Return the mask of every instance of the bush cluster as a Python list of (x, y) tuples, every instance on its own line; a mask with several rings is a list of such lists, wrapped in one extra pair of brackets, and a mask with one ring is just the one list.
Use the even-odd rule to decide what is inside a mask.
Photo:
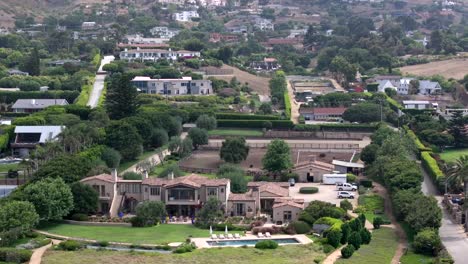
[(342, 257), (346, 259), (351, 257), (354, 254), (355, 250), (354, 246), (350, 244), (346, 246), (341, 250), (341, 253)]
[(260, 249), (276, 249), (278, 247), (278, 243), (272, 240), (263, 240), (261, 241), (260, 241), (255, 244), (255, 248)]
[(179, 254), (191, 252), (195, 250), (196, 248), (195, 244), (190, 242), (186, 242), (182, 244), (174, 250), (173, 249), (173, 253)]
[(88, 215), (80, 213), (76, 213), (71, 216), (71, 218), (72, 220), (77, 221), (88, 221), (89, 219)]
[(58, 249), (66, 251), (74, 251), (79, 250), (83, 248), (84, 248), (84, 244), (78, 241), (72, 240), (67, 240), (59, 243), (58, 248)]
[(299, 191), (299, 193), (304, 194), (314, 194), (318, 192), (320, 190), (316, 187), (301, 187)]
[(300, 221), (293, 221), (295, 222), (291, 222), (289, 225), (295, 232), (297, 234), (305, 234), (309, 232), (310, 232), (311, 228), (306, 222)]
[(437, 256), (438, 252), (441, 250), (442, 246), (441, 240), (437, 232), (433, 229), (423, 229), (422, 231), (418, 232), (414, 239), (414, 241), (413, 246), (416, 253), (419, 253), (432, 256)]
[(28, 250), (23, 249), (7, 248), (0, 248), (0, 261), (10, 263), (24, 263), (29, 261), (32, 255), (32, 252)]

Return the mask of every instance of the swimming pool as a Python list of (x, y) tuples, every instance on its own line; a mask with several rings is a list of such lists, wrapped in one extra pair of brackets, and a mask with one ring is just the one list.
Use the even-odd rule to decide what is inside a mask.
[(288, 238), (276, 239), (272, 238), (273, 239), (254, 239), (234, 240), (216, 240), (207, 241), (208, 245), (213, 246), (242, 246), (246, 245), (249, 246), (253, 246), (258, 242), (262, 240), (272, 240), (278, 243), (279, 244), (300, 244), (300, 243), (297, 239), (293, 238)]

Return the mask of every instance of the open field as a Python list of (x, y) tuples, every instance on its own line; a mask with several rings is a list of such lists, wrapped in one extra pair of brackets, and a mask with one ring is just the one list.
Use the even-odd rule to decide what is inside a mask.
[(260, 250), (252, 248), (225, 248), (205, 249), (195, 250), (194, 252), (182, 254), (157, 254), (107, 251), (85, 250), (72, 252), (48, 250), (43, 258), (42, 263), (47, 264), (87, 264), (102, 263), (149, 264), (157, 263), (174, 264), (217, 264), (221, 263), (232, 264), (276, 264), (280, 263), (297, 264), (307, 264), (314, 263), (314, 259), (321, 259), (325, 257), (325, 254), (321, 253), (318, 245), (311, 244), (303, 246), (282, 246), (274, 250)]
[[(213, 150), (199, 150), (193, 152), (191, 156), (185, 160), (181, 162), (181, 166), (193, 168), (213, 169), (217, 169), (220, 165), (224, 163), (219, 156), (219, 151)], [(303, 150), (298, 151), (293, 149), (291, 152), (293, 164), (310, 161), (314, 156), (319, 161), (330, 163), (334, 159), (345, 160), (350, 160), (352, 153), (336, 152), (328, 152), (328, 150), (324, 150), (323, 152), (315, 152)], [(253, 168), (259, 169), (262, 168), (262, 159), (266, 152), (266, 149), (251, 148), (248, 156), (245, 161), (241, 162), (240, 166), (245, 170)]]
[(175, 242), (184, 242), (186, 238), (190, 236), (197, 237), (209, 237), (209, 230), (205, 230), (197, 228), (189, 224), (164, 224), (153, 227), (145, 227), (139, 228), (120, 226), (85, 226), (66, 224), (61, 223), (59, 224), (50, 224), (42, 226), (38, 229), (47, 232), (64, 236), (89, 239), (114, 242), (122, 242), (140, 244), (161, 244)]
[(438, 74), (448, 78), (462, 79), (468, 72), (468, 58), (462, 58), (460, 59), (454, 59), (438, 61), (432, 62), (425, 64), (407, 66), (400, 68), (401, 72), (405, 74), (409, 74), (425, 76), (430, 76)]
[(397, 248), (398, 243), (398, 239), (393, 229), (389, 228), (382, 227), (382, 228), (372, 231), (372, 242), (368, 245), (362, 245), (359, 250), (356, 251), (351, 258), (347, 259), (340, 259), (334, 263), (341, 264), (363, 264), (386, 263), (390, 263), (394, 255)]
[(466, 148), (464, 149), (452, 149), (446, 150), (443, 152), (439, 154), (441, 158), (442, 159), (447, 162), (453, 162), (460, 157), (464, 155), (468, 155), (468, 149)]
[(227, 65), (223, 65), (221, 69), (231, 69), (234, 71), (232, 76), (230, 75), (216, 76), (212, 76), (216, 78), (224, 80), (228, 82), (235, 76), (239, 82), (243, 83), (247, 82), (252, 89), (252, 90), (256, 92), (260, 95), (268, 96), (270, 95), (269, 86), (269, 78), (257, 76), (234, 67)]
[(215, 130), (208, 131), (209, 135), (215, 136), (242, 136), (246, 137), (251, 136), (262, 136), (263, 134), (264, 133), (260, 130), (253, 130), (233, 129), (215, 129)]

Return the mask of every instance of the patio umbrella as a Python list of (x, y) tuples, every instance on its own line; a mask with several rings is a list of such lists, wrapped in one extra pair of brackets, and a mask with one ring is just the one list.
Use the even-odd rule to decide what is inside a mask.
[(212, 226), (210, 226), (210, 235), (214, 234), (213, 233)]
[(226, 224), (225, 227), (225, 233), (228, 234), (228, 228)]

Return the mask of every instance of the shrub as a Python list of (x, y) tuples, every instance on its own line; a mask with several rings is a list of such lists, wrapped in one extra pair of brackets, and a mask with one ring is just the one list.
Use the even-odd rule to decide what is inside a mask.
[(357, 178), (357, 176), (351, 173), (348, 173), (347, 176), (347, 181), (348, 183), (352, 183), (356, 182)]
[(299, 191), (302, 194), (314, 194), (318, 192), (320, 190), (316, 187), (301, 187)]
[(311, 228), (310, 227), (306, 222), (300, 221), (294, 221), (289, 224), (295, 232), (295, 233), (300, 234), (305, 234), (309, 232), (310, 232)]
[(379, 229), (382, 224), (383, 224), (383, 220), (382, 218), (377, 216), (378, 217), (375, 217), (373, 221), (373, 225), (375, 229)]
[(127, 172), (122, 175), (122, 176), (124, 180), (140, 180), (142, 179), (142, 175), (135, 172)]
[(342, 235), (341, 230), (336, 230), (334, 229), (329, 231), (326, 237), (329, 244), (336, 248), (337, 247), (338, 247), (341, 241)]
[(321, 257), (316, 257), (315, 259), (314, 257), (314, 261), (313, 259), (314, 263), (318, 264), (322, 262), (323, 260), (323, 258)]
[(431, 177), (434, 183), (440, 187), (438, 188), (442, 187), (440, 183), (444, 181), (444, 177), (445, 177), (443, 173), (439, 167), (436, 160), (431, 156), (431, 152), (421, 152), (421, 162), (423, 166), (428, 173)]
[(145, 219), (137, 216), (130, 218), (130, 222), (133, 228), (134, 227), (144, 227), (146, 226), (146, 222)]
[(350, 244), (348, 245), (341, 250), (341, 253), (342, 257), (346, 259), (351, 257), (355, 251), (355, 249), (353, 245)]
[(419, 253), (427, 255), (436, 256), (442, 247), (441, 241), (439, 236), (437, 232), (433, 229), (423, 229), (422, 231), (418, 232), (414, 239), (413, 246), (416, 253)]
[(341, 208), (347, 211), (348, 210), (353, 210), (353, 207), (351, 203), (346, 199), (341, 201), (340, 202), (340, 208)]
[(371, 188), (372, 186), (372, 181), (370, 180), (360, 180), (360, 185), (364, 186), (366, 188)]
[(323, 244), (323, 251), (326, 255), (327, 254), (333, 251), (334, 249), (335, 251), (335, 247), (333, 247), (333, 246), (329, 244), (325, 244), (324, 246)]
[(71, 219), (75, 221), (88, 221), (89, 219), (88, 215), (80, 213), (76, 213), (71, 216)]
[(353, 245), (356, 250), (360, 248), (360, 246), (362, 243), (361, 237), (359, 232), (353, 231), (355, 232), (352, 232), (348, 239), (348, 244), (349, 244)]
[(260, 241), (255, 244), (255, 248), (260, 249), (276, 249), (278, 247), (278, 243), (272, 240), (263, 240), (261, 241)]
[(107, 241), (98, 241), (96, 244), (101, 247), (105, 247), (109, 246), (109, 242)]
[(358, 216), (358, 217), (360, 221), (362, 228), (363, 228), (365, 227), (366, 219), (365, 215), (362, 213)]
[(0, 261), (4, 262), (13, 263), (21, 263), (28, 262), (32, 256), (32, 252), (28, 250), (23, 249), (7, 248), (0, 248)]
[(196, 249), (196, 247), (193, 243), (187, 242), (186, 242), (182, 244), (173, 251), (173, 253), (180, 254), (184, 253), (191, 252)]
[(81, 242), (73, 240), (65, 240), (67, 241), (60, 242), (58, 246), (58, 250), (59, 249), (67, 251), (75, 251), (83, 248), (84, 246)]
[(364, 228), (359, 232), (360, 234), (362, 244), (369, 244), (371, 240), (371, 236), (372, 236), (370, 232), (370, 231), (365, 228)]
[(341, 244), (346, 244), (351, 233), (351, 229), (348, 223), (344, 223), (341, 227), (342, 236), (341, 239)]
[(359, 218), (355, 218), (353, 219), (348, 222), (352, 231), (360, 231), (362, 228), (362, 224), (360, 219)]

